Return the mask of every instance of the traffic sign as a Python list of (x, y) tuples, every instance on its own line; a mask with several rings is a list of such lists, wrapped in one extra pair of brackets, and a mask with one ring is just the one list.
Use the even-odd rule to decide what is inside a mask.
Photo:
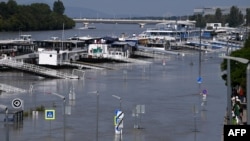
[(202, 92), (203, 94), (207, 94), (207, 90), (205, 89), (203, 89)]
[(114, 117), (115, 133), (117, 134), (121, 134), (123, 126), (123, 122), (124, 114), (121, 110), (116, 110), (116, 115)]
[(51, 109), (49, 110), (45, 110), (45, 120), (55, 120), (55, 110)]
[(202, 77), (198, 77), (197, 79), (197, 83), (202, 83)]
[(166, 64), (166, 60), (164, 59), (162, 63), (164, 63), (161, 65), (165, 66)]
[(123, 118), (124, 117), (124, 113), (120, 110), (117, 110), (116, 113), (117, 118)]
[(15, 108), (21, 108), (22, 106), (22, 100), (18, 98), (16, 98), (12, 100), (12, 107)]

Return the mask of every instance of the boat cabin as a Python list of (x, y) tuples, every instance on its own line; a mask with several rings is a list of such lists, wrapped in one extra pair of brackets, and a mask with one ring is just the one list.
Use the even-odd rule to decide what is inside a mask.
[(136, 43), (132, 41), (118, 41), (113, 43), (109, 46), (108, 50), (110, 55), (116, 58), (129, 58), (133, 51), (133, 47), (134, 48), (136, 47)]
[(108, 44), (104, 44), (92, 43), (94, 44), (89, 44), (88, 47), (88, 58), (107, 58), (108, 56)]
[(87, 53), (87, 50), (86, 45), (84, 41), (68, 40), (67, 41), (55, 40), (44, 40), (42, 41), (35, 41), (35, 42), (38, 47), (38, 56), (39, 56), (38, 60), (38, 64), (41, 65), (54, 65), (52, 66), (63, 65), (64, 63), (65, 62), (74, 61), (78, 60), (81, 56), (82, 55)]
[(7, 54), (9, 56), (14, 56), (26, 54), (35, 52), (37, 49), (35, 45), (32, 40), (31, 35), (21, 35), (20, 34), (19, 39), (12, 39), (0, 40), (0, 54)]
[(144, 31), (140, 34), (139, 33), (139, 38), (157, 39), (161, 39), (171, 41), (181, 41), (186, 40), (190, 38), (194, 38), (199, 37), (200, 33), (200, 31), (195, 27), (195, 23), (191, 21), (171, 21), (167, 22), (161, 23), (156, 24), (155, 28), (151, 28)]

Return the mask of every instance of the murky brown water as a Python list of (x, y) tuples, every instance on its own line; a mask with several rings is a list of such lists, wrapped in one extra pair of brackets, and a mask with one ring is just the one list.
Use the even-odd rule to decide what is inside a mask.
[[(111, 95), (116, 95), (122, 98), (121, 106), (124, 113), (124, 125), (122, 137), (122, 141), (194, 141), (198, 140), (207, 141), (219, 141), (221, 137), (223, 125), (222, 124), (226, 108), (226, 87), (221, 79), (221, 74), (219, 65), (221, 61), (216, 54), (206, 54), (202, 63), (202, 74), (203, 82), (200, 86), (197, 84), (198, 70), (198, 55), (187, 55), (183, 57), (172, 57), (166, 62), (166, 66), (162, 66), (162, 60), (151, 60), (152, 64), (131, 65), (127, 64), (119, 65), (112, 64), (117, 70), (87, 71), (83, 80), (74, 80), (46, 79), (29, 74), (14, 71), (0, 73), (0, 83), (4, 83), (23, 88), (29, 89), (30, 84), (34, 84), (34, 91), (32, 94), (28, 93), (19, 94), (21, 93), (10, 94), (2, 93), (0, 96), (0, 103), (12, 108), (11, 101), (16, 98), (22, 99), (25, 111), (38, 106), (42, 105), (49, 109), (55, 109), (56, 113), (56, 119), (51, 121), (45, 120), (45, 114), (40, 112), (37, 116), (31, 116), (25, 117), (22, 125), (10, 125), (9, 132), (9, 141), (63, 141), (65, 137), (65, 141), (92, 141), (97, 140), (96, 135), (100, 141), (120, 141), (120, 136), (115, 134), (114, 124), (113, 119), (115, 114), (115, 110), (119, 107), (119, 100)], [(70, 114), (65, 116), (65, 123), (63, 113), (63, 101), (57, 96), (49, 94), (47, 92), (54, 92), (62, 95), (66, 97), (66, 107), (71, 109)], [(1, 141), (6, 140), (6, 127), (3, 122), (3, 117), (1, 114), (0, 125), (0, 137)], [(201, 106), (201, 96), (197, 94), (204, 89), (208, 90), (207, 101), (205, 108)], [(137, 105), (145, 105), (145, 113), (134, 116), (133, 111)], [(69, 93), (72, 87), (75, 93), (75, 100), (69, 100)], [(96, 117), (97, 101), (99, 106), (98, 120)], [(97, 90), (99, 93), (99, 102), (96, 94), (90, 93)], [(98, 121), (98, 135), (96, 132), (96, 127)], [(140, 125), (140, 130), (134, 127)], [(195, 65), (190, 65), (191, 60)], [(198, 113), (194, 113), (194, 107)], [(197, 132), (193, 132), (196, 128)]]

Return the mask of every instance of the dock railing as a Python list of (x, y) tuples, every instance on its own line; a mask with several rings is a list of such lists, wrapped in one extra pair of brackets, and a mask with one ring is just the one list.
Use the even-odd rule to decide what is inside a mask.
[(11, 92), (15, 92), (13, 93), (18, 92), (23, 93), (27, 92), (27, 90), (19, 88), (9, 85), (0, 83), (0, 90), (8, 93)]
[(11, 58), (2, 58), (4, 59), (0, 59), (0, 64), (5, 66), (17, 69), (26, 71), (31, 72), (45, 76), (50, 77), (58, 78), (71, 79), (78, 79), (79, 77), (75, 75), (62, 72), (52, 69), (36, 65), (32, 64), (26, 63), (22, 61), (15, 60)]

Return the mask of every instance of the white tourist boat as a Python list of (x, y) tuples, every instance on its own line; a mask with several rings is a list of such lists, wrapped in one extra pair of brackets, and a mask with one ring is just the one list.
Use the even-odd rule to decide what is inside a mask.
[(167, 22), (156, 24), (155, 28), (150, 28), (138, 35), (139, 40), (142, 39), (150, 39), (157, 40), (162, 39), (170, 41), (177, 41), (186, 40), (190, 38), (195, 38), (199, 37), (200, 33), (200, 30), (195, 27), (195, 22), (189, 21), (174, 21), (176, 22), (170, 21), (172, 22)]
[(13, 39), (8, 39), (0, 40), (0, 43), (18, 43), (22, 44), (33, 43), (32, 35), (19, 35), (19, 38)]
[(19, 35), (19, 38), (13, 39), (6, 39), (0, 40), (0, 54), (6, 54), (13, 57), (14, 56), (26, 54), (31, 53), (36, 51), (36, 48), (33, 42), (32, 35), (28, 35), (28, 34), (26, 35)]

